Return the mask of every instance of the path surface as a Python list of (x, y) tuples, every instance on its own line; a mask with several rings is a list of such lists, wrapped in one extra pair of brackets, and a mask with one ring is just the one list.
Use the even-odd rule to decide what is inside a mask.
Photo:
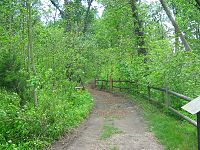
[[(55, 143), (51, 149), (58, 150), (163, 150), (163, 148), (157, 141), (153, 134), (147, 130), (144, 122), (142, 117), (139, 112), (137, 107), (135, 106), (129, 101), (124, 98), (119, 96), (115, 96), (112, 94), (106, 92), (90, 89), (89, 90), (93, 96), (95, 101), (95, 105), (94, 110), (90, 117), (82, 126), (76, 134), (76, 137), (71, 141), (66, 137)], [(108, 131), (103, 128), (108, 125), (111, 128), (116, 129), (121, 132), (115, 134), (111, 134), (111, 136), (106, 139), (102, 138), (102, 134), (106, 133)]]

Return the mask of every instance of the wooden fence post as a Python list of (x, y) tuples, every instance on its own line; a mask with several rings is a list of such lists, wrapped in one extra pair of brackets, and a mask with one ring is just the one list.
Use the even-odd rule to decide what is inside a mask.
[(119, 89), (121, 92), (121, 78), (119, 78)]
[(149, 83), (147, 87), (148, 93), (148, 98), (149, 102), (151, 98), (151, 92), (150, 94), (151, 90), (151, 89), (149, 85)]
[(165, 104), (167, 108), (170, 106), (170, 100), (169, 91), (169, 87), (166, 87), (166, 90), (165, 95), (166, 93), (165, 98)]
[(103, 81), (101, 81), (101, 89), (103, 89)]
[(109, 74), (107, 74), (107, 75), (106, 85), (105, 85), (109, 90)]
[(138, 86), (138, 81), (136, 81), (135, 83), (135, 87), (136, 91), (135, 89), (135, 94), (138, 94), (139, 93), (138, 89), (139, 91)]
[(97, 79), (95, 78), (94, 84), (94, 88), (98, 87), (97, 86)]
[(113, 83), (112, 76), (110, 76), (110, 91), (112, 91), (113, 87)]

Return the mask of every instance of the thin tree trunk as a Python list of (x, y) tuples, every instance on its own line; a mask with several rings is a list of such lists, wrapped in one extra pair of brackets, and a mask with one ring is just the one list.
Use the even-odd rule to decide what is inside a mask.
[(184, 45), (185, 49), (185, 50), (190, 51), (192, 50), (189, 45), (180, 29), (179, 28), (178, 24), (176, 22), (172, 16), (171, 13), (166, 4), (164, 1), (165, 0), (160, 0), (160, 2), (168, 17), (172, 23), (175, 29), (178, 33), (179, 36), (181, 40), (183, 45)]
[(83, 33), (85, 33), (86, 32), (88, 27), (88, 23), (89, 15), (91, 7), (93, 0), (89, 0), (88, 3), (88, 7), (86, 13), (85, 19), (84, 22), (84, 26)]
[(32, 17), (31, 14), (32, 16), (31, 3), (30, 1), (32, 0), (27, 0), (27, 8), (28, 14), (27, 19), (28, 33), (28, 66), (27, 67), (29, 75), (31, 71), (31, 58), (32, 44), (32, 30), (31, 32), (32, 28), (32, 19), (31, 21)]
[[(12, 23), (13, 25), (13, 15), (14, 11), (13, 13), (12, 8), (14, 6), (10, 5), (10, 11), (11, 11), (9, 15), (9, 33), (10, 39), (14, 38), (13, 37), (13, 30), (12, 27), (13, 29)], [(11, 41), (13, 40), (9, 40), (9, 47), (10, 45), (9, 49), (9, 53), (12, 54), (12, 53), (15, 54), (15, 49), (13, 47), (13, 41)]]
[[(175, 52), (177, 52), (179, 48), (179, 37), (178, 32), (176, 28), (174, 28), (175, 36)], [(172, 3), (172, 5), (173, 9), (173, 13), (175, 17), (175, 22), (176, 20), (177, 11), (176, 6), (175, 7)]]
[(28, 56), (26, 46), (25, 38), (26, 32), (25, 34), (27, 25), (26, 22), (27, 24), (27, 17), (25, 9), (26, 11), (26, 0), (22, 0), (21, 5), (23, 8), (21, 11), (22, 19), (22, 25), (21, 23), (22, 27), (22, 44), (23, 42), (22, 46), (24, 58), (24, 66), (27, 70), (28, 73), (27, 57)]
[[(36, 78), (37, 74), (34, 61), (33, 50), (33, 46), (32, 31), (32, 11), (31, 4), (31, 0), (27, 0), (27, 4), (28, 16), (28, 42), (29, 58), (29, 62), (28, 64), (33, 66), (29, 66), (30, 69), (32, 67), (33, 74)], [(38, 106), (37, 92), (37, 88), (35, 84), (34, 87), (33, 94), (34, 98), (34, 102), (36, 109)], [(30, 75), (30, 72), (29, 73)]]
[(176, 53), (179, 49), (179, 39), (178, 32), (175, 27), (175, 51)]
[(200, 0), (195, 0), (199, 8), (200, 8)]
[(65, 12), (64, 11), (60, 9), (59, 5), (57, 4), (56, 3), (54, 0), (50, 0), (51, 2), (57, 10), (59, 10), (60, 13), (62, 18), (64, 19), (65, 17)]

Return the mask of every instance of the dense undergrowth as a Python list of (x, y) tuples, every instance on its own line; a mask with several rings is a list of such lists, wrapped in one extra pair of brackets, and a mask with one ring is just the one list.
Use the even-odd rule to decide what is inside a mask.
[[(84, 50), (90, 46), (87, 45), (83, 46), (83, 40), (74, 34), (66, 35), (61, 28), (55, 28), (41, 26), (35, 27), (34, 38), (35, 61), (36, 75), (31, 71), (29, 69), (26, 55), (23, 54), (21, 47), (15, 45), (20, 38), (16, 37), (16, 42), (12, 42), (15, 46), (11, 47), (5, 44), (0, 49), (1, 54), (0, 69), (0, 145), (0, 149), (42, 149), (48, 146), (62, 135), (70, 131), (79, 125), (83, 119), (87, 117), (93, 105), (93, 100), (88, 91), (79, 91), (75, 90), (75, 86), (80, 86), (80, 81), (85, 82), (93, 75), (93, 68), (89, 65), (87, 57), (87, 51)], [(35, 94), (37, 94), (38, 106), (35, 105)], [(5, 43), (7, 37), (6, 36), (1, 38), (5, 41), (0, 42)], [(15, 47), (16, 49), (15, 53), (10, 53)], [(79, 52), (80, 46), (83, 51)]]
[[(94, 59), (88, 50), (92, 48), (92, 43), (88, 44), (84, 37), (75, 32), (67, 33), (63, 29), (64, 24), (61, 20), (54, 24), (49, 23), (45, 25), (39, 19), (39, 14), (37, 9), (38, 3), (32, 3), (33, 7), (33, 20), (31, 20), (30, 14), (26, 13), (31, 9), (24, 6), (22, 1), (1, 1), (0, 8), (3, 12), (4, 17), (1, 17), (0, 34), (0, 101), (0, 150), (9, 149), (7, 150), (17, 149), (21, 150), (28, 149), (42, 149), (51, 145), (53, 141), (59, 138), (59, 137), (75, 128), (88, 116), (93, 104), (92, 96), (86, 91), (79, 91), (75, 90), (75, 86), (81, 86), (79, 82), (87, 82), (94, 74), (94, 69), (92, 59)], [(9, 14), (17, 17), (7, 25), (6, 17)], [(25, 23), (20, 21), (23, 17), (28, 18)], [(35, 24), (32, 28), (30, 23)], [(29, 3), (32, 1), (25, 1)]]
[(1, 90), (0, 95), (0, 144), (1, 142), (0, 149), (41, 149), (51, 144), (54, 140), (59, 138), (60, 136), (69, 131), (78, 125), (79, 125), (82, 120), (87, 117), (92, 107), (93, 103), (91, 96), (89, 95), (87, 91), (65, 91), (67, 90), (60, 91), (58, 90), (51, 93), (52, 94), (47, 94), (45, 91), (40, 93), (39, 97), (41, 99), (39, 107), (35, 109), (32, 104), (29, 103), (20, 108), (20, 97), (16, 93), (12, 92), (6, 92), (5, 90)]

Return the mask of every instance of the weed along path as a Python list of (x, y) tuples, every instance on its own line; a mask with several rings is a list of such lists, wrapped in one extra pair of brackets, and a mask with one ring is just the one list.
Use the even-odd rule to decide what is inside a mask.
[(77, 134), (75, 138), (69, 142), (62, 141), (54, 144), (52, 148), (58, 150), (58, 149), (75, 150), (162, 150), (163, 148), (156, 139), (151, 132), (148, 131), (146, 127), (142, 117), (139, 112), (137, 107), (135, 106), (129, 101), (122, 97), (111, 94), (106, 92), (100, 91), (93, 89), (89, 89), (94, 98), (95, 102), (95, 106), (93, 111), (89, 118), (80, 129)]

